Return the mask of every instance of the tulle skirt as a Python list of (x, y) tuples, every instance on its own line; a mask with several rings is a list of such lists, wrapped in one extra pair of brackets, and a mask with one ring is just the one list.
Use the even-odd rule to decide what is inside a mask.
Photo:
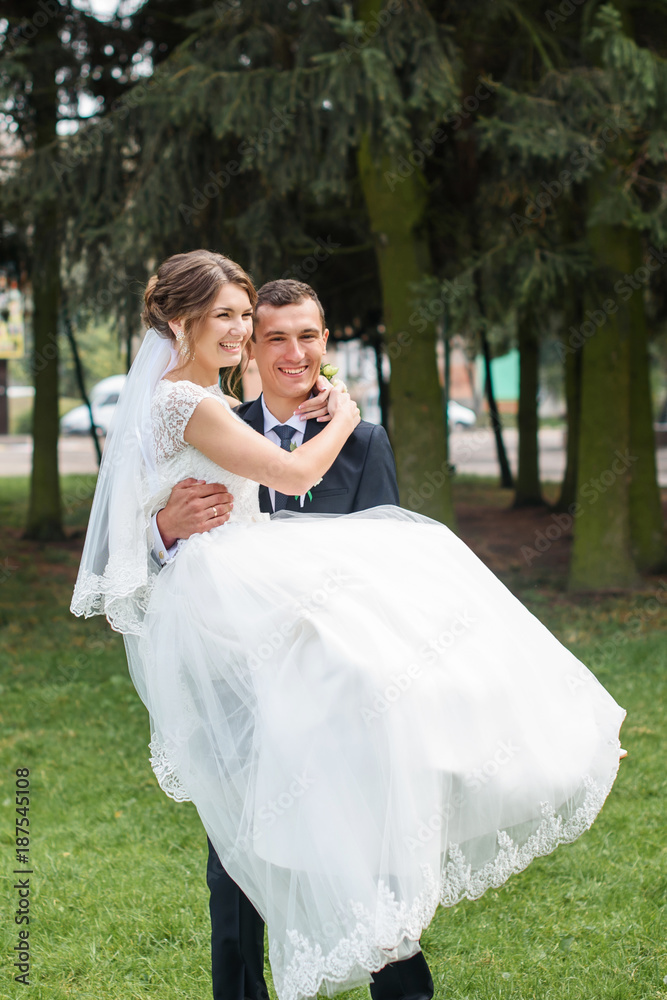
[(193, 800), (222, 863), (267, 922), (273, 978), (280, 1000), (337, 992), (370, 980), (370, 972), (413, 954), (438, 905), (476, 898), (560, 844), (574, 840), (591, 825), (611, 788), (619, 763), (619, 729), (625, 713), (591, 673), (543, 627), (450, 530), (426, 518), (391, 506), (344, 516), (282, 514), (262, 523), (226, 525), (190, 539), (160, 575), (152, 594), (142, 637), (129, 647), (134, 681), (151, 714), (154, 770), (168, 795)]

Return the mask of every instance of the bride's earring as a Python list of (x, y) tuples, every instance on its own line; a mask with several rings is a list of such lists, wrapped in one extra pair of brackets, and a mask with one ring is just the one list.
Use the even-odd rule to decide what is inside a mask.
[(173, 331), (174, 333), (180, 354), (187, 360), (192, 360), (193, 356), (194, 356), (192, 351), (187, 344), (187, 339), (184, 330), (179, 328)]

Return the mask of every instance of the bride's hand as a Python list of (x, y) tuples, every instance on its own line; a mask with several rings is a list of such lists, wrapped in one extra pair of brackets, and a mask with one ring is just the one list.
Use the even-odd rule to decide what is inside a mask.
[(328, 409), (332, 417), (336, 417), (350, 421), (352, 430), (357, 426), (361, 418), (359, 408), (342, 384), (332, 386), (328, 399)]
[[(332, 415), (328, 407), (328, 401), (333, 385), (326, 377), (319, 375), (314, 385), (314, 390), (316, 394), (299, 406), (295, 412), (302, 420), (315, 419), (319, 422), (326, 422), (330, 421)], [(345, 389), (344, 383), (339, 382), (335, 384), (342, 386)]]

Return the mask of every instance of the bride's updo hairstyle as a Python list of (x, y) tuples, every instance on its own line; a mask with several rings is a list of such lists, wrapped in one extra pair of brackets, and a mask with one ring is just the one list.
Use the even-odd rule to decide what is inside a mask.
[(144, 295), (145, 305), (142, 315), (142, 319), (147, 328), (153, 328), (162, 336), (179, 346), (168, 322), (182, 319), (185, 338), (185, 348), (193, 353), (200, 322), (210, 310), (222, 286), (228, 282), (245, 289), (254, 310), (257, 293), (249, 276), (238, 264), (221, 254), (202, 249), (170, 256), (161, 264), (156, 274), (149, 279)]

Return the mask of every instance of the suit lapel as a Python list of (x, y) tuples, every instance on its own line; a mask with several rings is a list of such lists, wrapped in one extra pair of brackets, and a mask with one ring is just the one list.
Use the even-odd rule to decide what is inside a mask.
[(327, 425), (324, 423), (318, 423), (316, 419), (310, 419), (306, 421), (306, 429), (305, 427), (303, 442), (305, 442), (311, 439), (323, 429)]
[(249, 424), (252, 428), (264, 436), (264, 415), (260, 396), (250, 404), (243, 418), (245, 422)]

